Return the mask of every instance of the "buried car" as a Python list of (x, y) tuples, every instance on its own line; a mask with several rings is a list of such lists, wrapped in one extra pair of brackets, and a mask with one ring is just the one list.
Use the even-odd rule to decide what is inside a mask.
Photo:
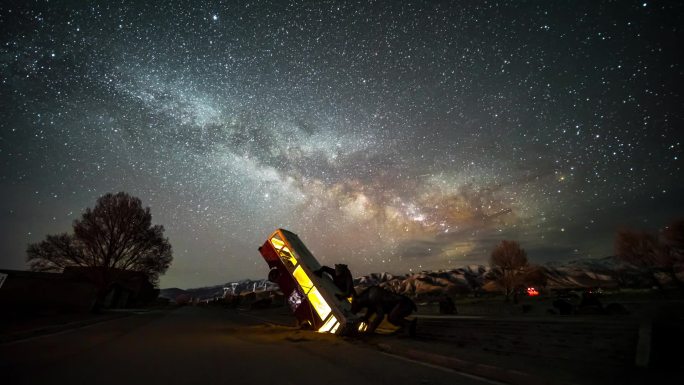
[(317, 331), (338, 334), (350, 334), (367, 329), (367, 325), (363, 323), (361, 318), (351, 312), (350, 299), (344, 297), (332, 281), (324, 277), (320, 277), (313, 273), (321, 268), (320, 264), (295, 233), (283, 229), (277, 229), (258, 250), (270, 268), (268, 279), (278, 284), (301, 327), (310, 328)]

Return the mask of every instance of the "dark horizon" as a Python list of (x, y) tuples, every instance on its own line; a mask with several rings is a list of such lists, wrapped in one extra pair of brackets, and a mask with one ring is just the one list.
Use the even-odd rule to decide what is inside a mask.
[(235, 5), (218, 2), (146, 4), (1, 4), (0, 17), (4, 32), (0, 38), (0, 229), (0, 268), (25, 269), (26, 246), (51, 234), (70, 231), (72, 221), (106, 192), (126, 191), (151, 207), (154, 224), (163, 224), (174, 250), (174, 263), (161, 281), (161, 287), (197, 287), (216, 282), (266, 276), (268, 270), (256, 248), (279, 226), (297, 233), (323, 264), (347, 263), (355, 274), (443, 269), (474, 263), (485, 264), (493, 246), (504, 238), (519, 241), (535, 263), (612, 255), (614, 232), (622, 226), (653, 231), (684, 215), (682, 159), (682, 9), (677, 1), (597, 3), (504, 2), (464, 7), (446, 2), (377, 2), (323, 3), (254, 1)]

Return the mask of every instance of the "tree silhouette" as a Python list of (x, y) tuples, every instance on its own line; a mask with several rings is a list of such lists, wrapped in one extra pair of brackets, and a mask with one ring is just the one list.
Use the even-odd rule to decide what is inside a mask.
[(675, 265), (684, 263), (684, 219), (679, 219), (672, 222), (660, 231), (660, 238), (664, 254), (664, 264), (669, 265)]
[(662, 249), (656, 236), (652, 234), (642, 231), (636, 231), (628, 229), (619, 229), (616, 235), (615, 242), (615, 255), (624, 261), (634, 266), (641, 268), (650, 268), (658, 265), (661, 258)]
[(504, 290), (505, 295), (507, 302), (517, 285), (521, 283), (521, 279), (528, 265), (527, 252), (521, 248), (519, 243), (515, 241), (504, 240), (494, 248), (491, 254), (490, 265), (494, 272), (494, 279)]
[(168, 239), (163, 236), (164, 228), (160, 225), (151, 225), (152, 218), (149, 207), (143, 208), (140, 199), (123, 192), (115, 194), (108, 193), (98, 199), (94, 209), (87, 208), (80, 219), (75, 220), (73, 224), (73, 234), (48, 235), (44, 241), (27, 246), (27, 258), (31, 271), (61, 271), (65, 268), (71, 266), (98, 268), (104, 277), (103, 285), (109, 284), (108, 280), (117, 271), (126, 270), (146, 273), (152, 283), (157, 283), (159, 275), (165, 273), (172, 261), (172, 249)]
[[(662, 229), (658, 235), (642, 231), (636, 231), (628, 229), (622, 229), (617, 232), (615, 240), (615, 256), (636, 267), (651, 271), (658, 271), (667, 273), (680, 290), (684, 291), (684, 286), (677, 274), (677, 270), (682, 268), (684, 264), (684, 220), (678, 219)], [(654, 283), (659, 286), (659, 282), (654, 278)]]

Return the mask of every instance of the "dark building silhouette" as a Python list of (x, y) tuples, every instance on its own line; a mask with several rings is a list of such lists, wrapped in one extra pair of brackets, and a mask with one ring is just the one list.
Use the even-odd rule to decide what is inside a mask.
[(71, 312), (88, 312), (100, 309), (141, 307), (154, 303), (159, 291), (150, 282), (146, 273), (116, 269), (107, 269), (87, 267), (66, 267), (62, 273), (55, 273), (9, 270), (0, 270), (0, 272), (7, 276), (0, 290), (0, 309), (9, 314), (49, 314)]
[(5, 314), (28, 314), (41, 315), (68, 312), (88, 312), (94, 309), (96, 302), (98, 291), (96, 286), (87, 282), (80, 282), (71, 280), (59, 273), (54, 273), (8, 270), (0, 270), (0, 273), (8, 275), (0, 289), (0, 307)]
[(62, 274), (70, 281), (75, 282), (88, 283), (94, 285), (98, 288), (98, 306), (104, 308), (129, 308), (149, 305), (157, 298), (159, 291), (151, 284), (148, 275), (142, 272), (118, 269), (95, 267), (86, 267), (72, 266), (64, 269)]

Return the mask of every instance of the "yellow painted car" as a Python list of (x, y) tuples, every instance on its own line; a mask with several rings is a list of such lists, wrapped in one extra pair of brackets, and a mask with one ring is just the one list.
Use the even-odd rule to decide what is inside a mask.
[(350, 312), (350, 301), (346, 299), (339, 300), (336, 294), (342, 294), (331, 280), (312, 273), (322, 267), (296, 234), (283, 229), (277, 229), (258, 250), (270, 267), (269, 280), (278, 284), (287, 299), (287, 303), (302, 326), (311, 328), (317, 331), (338, 334), (350, 334), (365, 328), (365, 324), (361, 323), (361, 318)]

